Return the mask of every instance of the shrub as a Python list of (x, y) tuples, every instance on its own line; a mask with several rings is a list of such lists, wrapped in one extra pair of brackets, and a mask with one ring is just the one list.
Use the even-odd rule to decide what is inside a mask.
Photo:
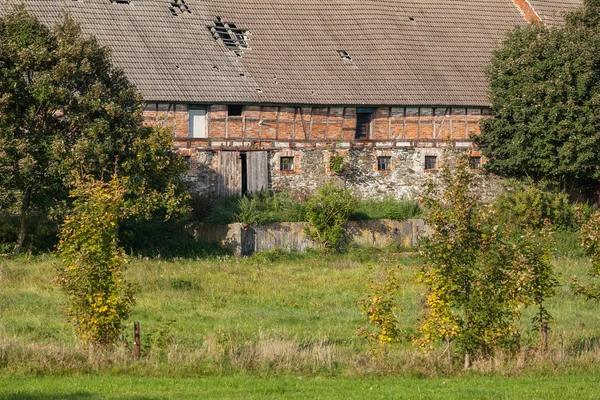
[(510, 224), (515, 226), (528, 227), (539, 229), (543, 227), (547, 221), (555, 228), (571, 228), (576, 225), (574, 209), (570, 204), (566, 194), (549, 191), (535, 186), (533, 183), (525, 183), (513, 180), (507, 183), (506, 187), (507, 192), (497, 197), (494, 202), (494, 206), (497, 211), (499, 223)]
[(318, 189), (318, 193), (310, 197), (305, 204), (305, 213), (309, 224), (305, 228), (305, 234), (324, 249), (335, 249), (342, 252), (345, 248), (345, 226), (357, 203), (355, 198), (350, 191), (329, 184)]
[(127, 263), (127, 258), (123, 249), (118, 246), (118, 222), (123, 210), (125, 189), (119, 179), (113, 179), (110, 183), (98, 182), (79, 182), (71, 194), (75, 199), (72, 212), (65, 220), (61, 230), (58, 249), (64, 264), (60, 270), (57, 280), (68, 298), (67, 314), (75, 326), (76, 333), (84, 343), (96, 345), (107, 345), (115, 343), (120, 336), (123, 320), (128, 318), (131, 309), (135, 302), (130, 286), (123, 278), (123, 272)]
[(381, 273), (372, 282), (367, 285), (369, 292), (365, 298), (358, 302), (362, 314), (366, 316), (368, 320), (367, 325), (358, 328), (356, 334), (361, 337), (367, 340), (371, 345), (370, 353), (377, 356), (383, 355), (387, 353), (389, 344), (401, 341), (402, 331), (399, 326), (399, 322), (395, 311), (403, 311), (401, 307), (397, 304), (397, 298), (400, 285), (396, 274), (399, 267), (395, 268), (382, 268)]
[(396, 220), (400, 221), (420, 217), (422, 213), (420, 206), (416, 200), (403, 199), (399, 200), (392, 197), (387, 197), (382, 200), (376, 200), (370, 199), (359, 201), (355, 209), (350, 218), (352, 220), (363, 220), (386, 219)]
[(330, 158), (330, 171), (334, 173), (338, 173), (338, 174), (343, 172), (346, 166), (345, 160), (343, 156), (341, 155), (335, 155)]
[(264, 191), (243, 197), (238, 200), (238, 210), (233, 219), (238, 222), (260, 225), (276, 222), (295, 222), (303, 220), (302, 206), (299, 202), (294, 200), (288, 192), (272, 193), (268, 191)]

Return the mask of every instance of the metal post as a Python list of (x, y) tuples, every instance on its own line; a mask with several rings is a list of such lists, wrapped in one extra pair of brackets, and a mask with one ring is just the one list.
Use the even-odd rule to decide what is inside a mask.
[(141, 356), (140, 334), (140, 323), (135, 321), (134, 326), (134, 340), (135, 344), (134, 351), (134, 356), (136, 360), (139, 360)]

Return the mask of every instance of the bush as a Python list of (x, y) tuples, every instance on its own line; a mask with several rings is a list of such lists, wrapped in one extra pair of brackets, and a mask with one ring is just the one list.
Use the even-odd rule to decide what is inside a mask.
[(251, 224), (260, 225), (276, 222), (294, 222), (303, 221), (304, 217), (301, 203), (293, 199), (290, 194), (286, 192), (274, 193), (264, 191), (258, 193), (240, 198), (237, 203), (238, 210), (234, 217), (234, 221)]
[(345, 189), (334, 186), (330, 184), (319, 188), (318, 193), (310, 197), (305, 204), (305, 211), (307, 219), (309, 223), (305, 228), (305, 234), (324, 249), (335, 249), (339, 251), (343, 251), (347, 243), (345, 243), (345, 226), (356, 205), (357, 202), (352, 193)]
[(413, 200), (396, 199), (392, 197), (387, 197), (382, 200), (375, 200), (369, 199), (360, 201), (357, 205), (355, 210), (350, 217), (351, 220), (363, 220), (386, 219), (396, 220), (400, 221), (409, 219), (418, 218), (422, 215), (422, 211), (417, 201)]
[(562, 228), (571, 228), (576, 226), (576, 220), (574, 210), (570, 203), (566, 194), (553, 192), (537, 187), (532, 183), (526, 183), (512, 180), (507, 183), (506, 187), (507, 192), (497, 197), (493, 204), (498, 213), (499, 224), (509, 224), (513, 226), (528, 227), (535, 229), (539, 229), (543, 227), (547, 220), (555, 229)]
[(130, 285), (123, 279), (123, 272), (128, 261), (125, 252), (118, 245), (117, 235), (119, 219), (123, 212), (125, 188), (118, 179), (114, 179), (111, 183), (97, 182), (79, 182), (71, 195), (75, 198), (73, 210), (61, 227), (59, 250), (64, 266), (60, 269), (57, 280), (68, 299), (67, 313), (80, 339), (86, 344), (99, 345), (107, 345), (114, 344), (120, 336), (123, 320), (127, 319), (135, 302)]

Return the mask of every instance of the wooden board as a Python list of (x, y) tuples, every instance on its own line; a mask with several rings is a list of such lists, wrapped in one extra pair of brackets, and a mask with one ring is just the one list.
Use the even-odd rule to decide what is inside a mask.
[(242, 187), (241, 181), (242, 177), (241, 168), (241, 162), (238, 151), (219, 151), (219, 158), (218, 181), (218, 194), (221, 196), (237, 196), (241, 195)]
[(247, 189), (249, 193), (257, 192), (268, 189), (268, 157), (266, 151), (252, 151), (247, 153), (246, 157), (247, 167)]

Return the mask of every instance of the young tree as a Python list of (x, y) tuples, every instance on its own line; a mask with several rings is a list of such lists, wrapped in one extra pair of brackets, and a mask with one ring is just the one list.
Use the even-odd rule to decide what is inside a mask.
[(600, 0), (585, 0), (583, 10), (567, 15), (565, 26), (558, 28), (545, 26), (537, 23), (518, 28), (509, 35), (501, 48), (494, 52), (493, 59), (486, 72), (489, 78), (493, 117), (482, 122), (482, 135), (474, 138), (489, 160), (485, 168), (501, 175), (550, 180), (564, 189), (591, 181), (597, 182), (600, 178), (600, 70), (600, 19), (598, 15)]
[(544, 305), (545, 300), (552, 295), (557, 282), (551, 267), (548, 248), (549, 238), (546, 231), (535, 232), (531, 230), (524, 234), (510, 226), (499, 226), (493, 206), (479, 204), (473, 192), (469, 161), (465, 156), (452, 160), (446, 158), (441, 170), (440, 183), (430, 181), (423, 199), (427, 212), (425, 220), (430, 229), (429, 235), (421, 240), (420, 249), (424, 263), (421, 267), (418, 279), (426, 288), (425, 308), (420, 324), (421, 338), (416, 342), (425, 349), (432, 348), (437, 341), (456, 342), (464, 353), (466, 368), (470, 366), (471, 358), (476, 355), (489, 356), (497, 348), (513, 348), (518, 345), (520, 336), (518, 325), (520, 305), (534, 304), (539, 307), (540, 324), (546, 323), (549, 317)]
[(125, 183), (116, 177), (108, 183), (98, 181), (78, 180), (71, 195), (75, 200), (72, 212), (67, 216), (61, 230), (58, 249), (65, 265), (60, 270), (57, 280), (67, 296), (69, 302), (66, 312), (73, 323), (77, 334), (84, 343), (95, 345), (109, 345), (115, 343), (120, 336), (123, 320), (127, 318), (135, 302), (130, 285), (122, 278), (127, 261), (126, 253), (118, 245), (118, 231), (119, 221), (125, 209)]
[(120, 70), (116, 69), (111, 63), (109, 50), (100, 46), (94, 38), (83, 36), (79, 26), (66, 14), (61, 23), (50, 29), (46, 27), (20, 7), (0, 21), (0, 190), (6, 203), (17, 204), (20, 217), (20, 230), (14, 253), (21, 252), (27, 234), (29, 217), (33, 211), (47, 211), (49, 207), (66, 199), (73, 172), (109, 182), (114, 174), (120, 177), (129, 177), (124, 196), (125, 202), (135, 202), (140, 213), (147, 215), (151, 209), (162, 207), (171, 211), (180, 206), (184, 197), (176, 197), (182, 190), (179, 174), (185, 170), (183, 162), (171, 152), (171, 135), (168, 130), (145, 127), (142, 122), (143, 103), (140, 95)]

